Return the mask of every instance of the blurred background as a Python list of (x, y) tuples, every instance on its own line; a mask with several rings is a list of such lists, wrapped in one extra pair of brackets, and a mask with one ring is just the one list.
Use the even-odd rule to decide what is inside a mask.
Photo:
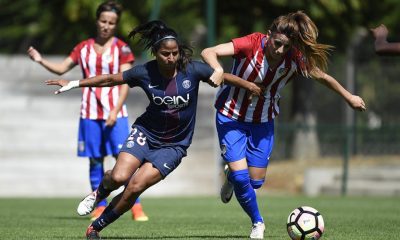
[[(335, 46), (335, 51), (331, 53), (328, 72), (351, 92), (363, 97), (368, 107), (366, 113), (355, 112), (336, 94), (310, 79), (296, 79), (282, 91), (281, 115), (276, 120), (276, 139), (266, 182), (261, 193), (320, 195), (324, 194), (345, 195), (400, 195), (400, 103), (399, 58), (394, 56), (377, 56), (373, 49), (373, 41), (368, 29), (383, 23), (389, 28), (389, 41), (400, 41), (400, 2), (396, 0), (300, 0), (296, 1), (282, 0), (225, 1), (221, 0), (148, 0), (144, 1), (119, 1), (124, 7), (117, 36), (129, 43), (136, 57), (135, 65), (148, 60), (152, 57), (133, 41), (127, 39), (128, 32), (139, 24), (149, 20), (160, 19), (176, 30), (184, 40), (194, 46), (196, 60), (203, 48), (257, 31), (265, 33), (274, 18), (292, 11), (303, 10), (310, 16), (319, 28), (319, 42)], [(95, 35), (95, 10), (102, 1), (94, 0), (0, 0), (0, 197), (19, 196), (39, 197), (44, 196), (82, 196), (90, 191), (87, 158), (76, 158), (78, 116), (81, 91), (77, 90), (58, 96), (53, 95), (55, 88), (44, 86), (44, 80), (57, 77), (29, 59), (26, 53), (29, 46), (35, 46), (46, 58), (62, 61), (77, 43)], [(214, 122), (214, 111), (213, 104), (216, 91), (203, 84), (200, 93), (196, 128), (192, 146), (179, 168), (163, 182), (146, 192), (143, 196), (190, 195), (218, 195), (222, 175)], [(127, 102), (131, 123), (144, 111), (149, 101), (140, 89), (131, 89)], [(76, 68), (62, 77), (70, 80), (81, 78), (80, 68)], [(225, 58), (223, 64), (226, 71), (230, 71), (231, 59)], [(112, 167), (113, 161), (110, 157), (108, 167)]]

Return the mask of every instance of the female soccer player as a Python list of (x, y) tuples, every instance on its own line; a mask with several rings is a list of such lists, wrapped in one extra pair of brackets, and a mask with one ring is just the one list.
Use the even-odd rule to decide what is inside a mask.
[(315, 79), (344, 98), (351, 107), (358, 110), (365, 110), (365, 102), (358, 96), (353, 95), (345, 89), (332, 77), (324, 72), (327, 65), (327, 53), (332, 47), (317, 43), (318, 30), (314, 23), (305, 13), (300, 11), (277, 17), (266, 34), (255, 33), (242, 37), (233, 39), (229, 42), (202, 50), (202, 58), (217, 72), (222, 73), (223, 69), (218, 61), (218, 57), (233, 56), (233, 61), (232, 73), (247, 81), (262, 84), (266, 90), (262, 96), (249, 98), (246, 90), (230, 85), (223, 85), (217, 95), (215, 106), (217, 110), (216, 119), (217, 129), (222, 156), (228, 166), (227, 178), (221, 190), (221, 198), (224, 203), (229, 201), (234, 191), (238, 201), (251, 220), (252, 224), (250, 238), (263, 239), (265, 228), (264, 221), (259, 211), (255, 191), (263, 185), (274, 139), (274, 119), (279, 113), (280, 90), (298, 74)]
[(379, 54), (399, 54), (400, 52), (400, 42), (389, 42), (387, 41), (387, 37), (389, 32), (387, 28), (384, 24), (381, 24), (381, 25), (375, 28), (371, 29), (371, 31), (375, 39), (375, 45), (374, 43), (375, 48), (375, 52)]
[[(77, 87), (122, 85), (126, 83), (131, 87), (137, 86), (143, 89), (150, 101), (149, 105), (146, 110), (135, 122), (132, 126), (132, 131), (124, 143), (115, 166), (111, 171), (106, 172), (105, 176), (98, 189), (90, 194), (80, 202), (77, 210), (79, 215), (89, 214), (97, 203), (108, 196), (114, 190), (125, 184), (125, 190), (114, 198), (102, 215), (89, 226), (86, 233), (87, 239), (98, 239), (100, 231), (118, 218), (132, 206), (132, 200), (136, 199), (147, 189), (160, 181), (177, 168), (191, 143), (194, 130), (199, 86), (199, 81), (207, 81), (210, 85), (216, 87), (215, 78), (214, 71), (209, 65), (196, 61), (191, 61), (192, 49), (182, 43), (174, 30), (168, 27), (162, 21), (151, 21), (133, 29), (130, 35), (133, 39), (137, 34), (141, 36), (140, 41), (155, 56), (155, 60), (136, 66), (122, 73), (102, 75), (87, 79), (71, 81), (63, 80), (46, 80), (46, 84), (64, 86), (55, 93), (59, 93)], [(262, 89), (253, 83), (248, 83), (231, 74), (224, 74), (223, 76), (227, 82), (247, 89), (254, 95), (262, 95)]]
[[(78, 157), (89, 157), (89, 173), (92, 190), (97, 189), (104, 175), (104, 158), (109, 155), (113, 155), (116, 158), (125, 139), (129, 132), (128, 113), (124, 103), (128, 93), (128, 87), (126, 84), (118, 87), (109, 87), (97, 88), (87, 87), (83, 88), (80, 115), (78, 145)], [(97, 34), (95, 38), (90, 38), (76, 45), (71, 54), (60, 63), (56, 63), (46, 60), (35, 48), (31, 47), (28, 50), (29, 56), (36, 62), (40, 64), (48, 70), (56, 74), (61, 75), (69, 71), (77, 65), (80, 65), (84, 77), (90, 77), (103, 74), (114, 74), (129, 69), (132, 65), (134, 58), (129, 46), (124, 42), (114, 36), (115, 32), (122, 10), (121, 6), (113, 1), (103, 2), (97, 9), (96, 16), (96, 22)], [(132, 209), (132, 216), (134, 220), (141, 221), (146, 221), (149, 219), (143, 211), (139, 198)], [(99, 217), (104, 210), (107, 204), (105, 200), (98, 203), (97, 207), (92, 214), (93, 220)]]

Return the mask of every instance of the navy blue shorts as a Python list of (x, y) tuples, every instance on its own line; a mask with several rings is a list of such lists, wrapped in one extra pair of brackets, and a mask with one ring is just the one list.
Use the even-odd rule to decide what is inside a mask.
[(274, 142), (274, 123), (273, 121), (257, 124), (237, 121), (229, 118), (217, 112), (216, 119), (216, 124), (221, 152), (221, 154), (225, 161), (230, 162), (234, 162), (246, 158), (248, 166), (255, 167), (264, 168), (268, 166), (269, 160), (272, 150)]
[(105, 126), (105, 120), (80, 119), (79, 125), (78, 142), (78, 156), (83, 157), (90, 157), (95, 158), (104, 157), (110, 155), (118, 155), (121, 147), (129, 133), (129, 122), (127, 117), (123, 117), (121, 118), (117, 118), (115, 125), (111, 126), (112, 127)]
[(141, 161), (142, 165), (146, 161), (152, 163), (153, 166), (159, 170), (163, 178), (164, 178), (174, 170), (181, 162), (182, 158), (186, 156), (186, 150), (183, 148), (178, 146), (152, 147), (154, 146), (141, 130), (141, 126), (133, 125), (132, 130), (130, 134), (121, 148), (121, 152), (126, 152), (134, 156)]

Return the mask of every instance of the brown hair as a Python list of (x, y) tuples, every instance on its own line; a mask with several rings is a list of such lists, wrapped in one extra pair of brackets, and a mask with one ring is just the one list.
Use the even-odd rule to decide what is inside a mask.
[(270, 31), (273, 33), (280, 33), (286, 35), (292, 41), (294, 46), (304, 55), (305, 59), (306, 68), (310, 75), (314, 77), (315, 75), (316, 67), (324, 71), (327, 69), (329, 51), (333, 50), (333, 46), (330, 45), (320, 44), (317, 41), (318, 33), (318, 29), (314, 23), (303, 11), (298, 11), (276, 18), (270, 26)]
[(96, 11), (96, 19), (99, 19), (101, 13), (107, 11), (111, 11), (117, 14), (118, 18), (118, 22), (119, 21), (121, 13), (122, 13), (122, 6), (116, 2), (114, 1), (107, 1), (105, 2), (104, 2), (100, 5), (99, 6)]

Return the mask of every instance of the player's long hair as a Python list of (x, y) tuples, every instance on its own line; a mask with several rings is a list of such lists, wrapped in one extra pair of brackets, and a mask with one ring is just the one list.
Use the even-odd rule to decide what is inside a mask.
[(129, 38), (134, 38), (138, 33), (140, 36), (139, 43), (143, 44), (145, 49), (151, 49), (153, 56), (158, 51), (163, 41), (175, 40), (177, 42), (179, 51), (179, 57), (177, 62), (177, 66), (178, 70), (185, 70), (187, 65), (191, 60), (193, 53), (192, 48), (186, 45), (179, 40), (177, 33), (173, 29), (168, 27), (165, 23), (159, 20), (155, 20), (140, 25), (134, 28), (129, 34)]
[(317, 43), (318, 29), (312, 20), (302, 11), (297, 11), (297, 12), (286, 14), (288, 15), (281, 16), (275, 19), (270, 27), (270, 31), (273, 33), (281, 33), (287, 36), (292, 41), (294, 46), (305, 56), (306, 73), (302, 72), (306, 76), (311, 75), (312, 77), (316, 77), (316, 67), (324, 71), (327, 69), (329, 52), (333, 49), (333, 46)]

